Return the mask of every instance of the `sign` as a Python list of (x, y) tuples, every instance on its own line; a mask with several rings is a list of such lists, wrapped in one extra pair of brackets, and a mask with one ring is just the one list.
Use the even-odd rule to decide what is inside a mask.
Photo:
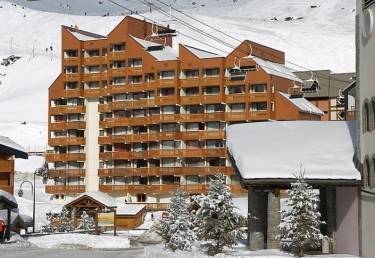
[(115, 217), (115, 213), (113, 212), (109, 212), (111, 213), (98, 213), (98, 226), (101, 227), (113, 227), (114, 225)]

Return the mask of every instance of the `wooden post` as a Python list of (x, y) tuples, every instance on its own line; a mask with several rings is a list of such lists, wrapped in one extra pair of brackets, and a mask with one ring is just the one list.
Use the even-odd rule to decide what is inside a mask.
[(96, 210), (95, 217), (95, 229), (96, 235), (99, 235), (98, 220), (98, 210)]
[(116, 209), (114, 209), (114, 235), (115, 237), (117, 235), (116, 230), (117, 232), (117, 228), (116, 213)]

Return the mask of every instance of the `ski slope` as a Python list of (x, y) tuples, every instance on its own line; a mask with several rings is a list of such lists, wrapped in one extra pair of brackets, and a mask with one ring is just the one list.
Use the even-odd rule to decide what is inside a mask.
[[(13, 0), (9, 2), (0, 0), (0, 59), (14, 54), (22, 58), (8, 67), (0, 66), (0, 134), (10, 137), (28, 149), (37, 148), (43, 150), (47, 144), (47, 129), (48, 87), (55, 80), (61, 69), (60, 37), (61, 25), (76, 25), (80, 28), (100, 34), (106, 34), (129, 12), (105, 0), (61, 0), (57, 1), (43, 0)], [(167, 1), (175, 8), (180, 9), (240, 40), (249, 39), (286, 52), (287, 65), (299, 70), (310, 69), (330, 69), (336, 72), (351, 72), (355, 70), (354, 20), (355, 14), (355, 2), (351, 0), (308, 0), (304, 1), (293, 0), (177, 0)], [(221, 50), (221, 55), (232, 50), (230, 48), (203, 36), (172, 19), (143, 4), (140, 0), (123, 0), (118, 2), (137, 12), (142, 14), (159, 23), (167, 24), (181, 32)], [(238, 45), (238, 41), (220, 34), (184, 16), (173, 11), (172, 14), (207, 32), (212, 33), (232, 45)], [(175, 39), (175, 48), (181, 42), (210, 50), (214, 52), (220, 52), (179, 34)], [(150, 0), (156, 5), (163, 6), (155, 0)], [(293, 17), (292, 21), (284, 21), (288, 17)], [(293, 63), (303, 66), (297, 68)], [(168, 13), (170, 8), (163, 7)], [(110, 16), (101, 16), (108, 13)]]

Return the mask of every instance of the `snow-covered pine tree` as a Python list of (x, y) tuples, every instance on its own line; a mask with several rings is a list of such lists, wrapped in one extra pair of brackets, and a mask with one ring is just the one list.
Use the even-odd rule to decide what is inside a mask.
[(83, 211), (81, 216), (80, 219), (79, 229), (88, 230), (94, 229), (95, 227), (94, 221), (92, 217), (88, 215), (86, 211)]
[(42, 226), (41, 229), (42, 232), (51, 233), (55, 231), (55, 230), (52, 225), (53, 217), (52, 213), (51, 212), (47, 212), (46, 215), (46, 219), (48, 222), (47, 224)]
[(286, 204), (291, 209), (283, 210), (281, 213), (281, 221), (279, 227), (279, 233), (277, 237), (281, 242), (281, 246), (291, 249), (294, 255), (301, 257), (303, 257), (307, 247), (315, 247), (319, 246), (323, 237), (320, 231), (320, 225), (324, 223), (321, 219), (321, 215), (318, 210), (319, 200), (319, 196), (308, 183), (307, 184), (304, 178), (304, 173), (301, 171), (295, 183), (291, 183), (291, 190), (288, 191), (288, 197)]
[(59, 232), (66, 232), (73, 231), (74, 229), (74, 227), (70, 212), (69, 210), (64, 207), (58, 217), (59, 224), (57, 230)]
[(164, 228), (168, 230), (165, 237), (169, 240), (165, 243), (167, 247), (174, 251), (178, 249), (184, 251), (191, 251), (192, 247), (192, 242), (195, 241), (195, 234), (193, 230), (192, 222), (189, 211), (189, 206), (187, 194), (178, 188), (173, 194), (170, 204), (169, 211), (170, 216), (167, 222), (169, 224)]
[(197, 196), (196, 201), (200, 207), (197, 211), (195, 224), (198, 226), (196, 230), (198, 239), (203, 241), (202, 247), (207, 249), (207, 254), (212, 256), (223, 251), (223, 247), (231, 247), (237, 244), (238, 240), (242, 239), (244, 233), (245, 233), (241, 226), (246, 226), (246, 221), (244, 217), (235, 212), (235, 206), (234, 206), (229, 187), (225, 183), (225, 177), (222, 175), (217, 175), (210, 179), (208, 194), (205, 196)]

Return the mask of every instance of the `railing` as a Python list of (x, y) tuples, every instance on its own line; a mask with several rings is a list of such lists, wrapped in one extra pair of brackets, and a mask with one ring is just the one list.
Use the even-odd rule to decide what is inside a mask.
[(228, 103), (243, 103), (247, 102), (248, 96), (245, 94), (229, 94), (231, 95), (226, 95), (225, 97), (225, 101)]
[(14, 171), (14, 160), (0, 160), (0, 173), (4, 172), (7, 173), (13, 173)]
[(68, 194), (81, 193), (85, 192), (85, 186), (83, 185), (46, 185), (45, 192), (51, 194)]
[(163, 132), (161, 133), (139, 134), (123, 135), (119, 135), (103, 136), (99, 137), (99, 144), (120, 143), (144, 142), (149, 141), (170, 140), (171, 140), (179, 138), (179, 133), (177, 132)]
[(54, 178), (55, 177), (85, 177), (85, 170), (83, 169), (49, 169), (48, 174), (49, 176)]
[(102, 160), (130, 159), (147, 159), (169, 157), (226, 157), (226, 148), (213, 148), (211, 149), (163, 149), (143, 151), (136, 152), (134, 151), (126, 151), (104, 152), (99, 154), (99, 158)]
[(69, 98), (79, 97), (82, 96), (82, 90), (80, 89), (65, 89), (62, 93), (62, 97)]
[(185, 105), (199, 104), (202, 103), (202, 96), (198, 96), (200, 95), (196, 96), (181, 96), (180, 99), (180, 104)]
[(85, 113), (85, 106), (81, 105), (77, 106), (72, 106), (66, 105), (64, 106), (60, 106), (50, 107), (49, 110), (49, 114), (52, 115), (64, 114), (75, 113)]
[(79, 65), (80, 59), (79, 57), (64, 57), (63, 60), (63, 64), (64, 66), (75, 65)]
[(85, 138), (83, 137), (59, 137), (57, 138), (49, 138), (48, 143), (51, 146), (68, 145), (84, 145), (85, 143)]
[(97, 65), (107, 63), (108, 59), (107, 60), (107, 56), (97, 56), (93, 57), (85, 57), (83, 60), (83, 64), (86, 65)]
[(181, 88), (182, 87), (190, 87), (199, 86), (200, 82), (200, 78), (183, 78), (185, 79), (180, 79)]
[(86, 124), (85, 121), (67, 121), (63, 122), (59, 122), (49, 123), (49, 130), (58, 130), (75, 129), (84, 129), (86, 128)]
[(119, 59), (117, 60), (121, 59), (125, 60), (127, 57), (125, 50), (124, 51), (120, 51), (110, 52), (108, 54), (108, 59)]
[(178, 175), (213, 175), (218, 174), (233, 175), (235, 170), (231, 167), (219, 166), (221, 167), (216, 167), (210, 166), (212, 167), (160, 167), (138, 168), (113, 168), (99, 169), (98, 171), (99, 177), (116, 176), (157, 176)]
[(46, 161), (50, 162), (59, 161), (85, 161), (85, 157), (86, 158), (84, 153), (69, 153), (61, 154), (47, 153), (46, 156)]
[(99, 88), (95, 89), (84, 89), (83, 94), (84, 92), (84, 97), (88, 98), (93, 97), (99, 97), (105, 95), (105, 88)]
[(229, 112), (225, 113), (225, 120), (230, 121), (237, 121), (256, 120), (268, 120), (269, 118), (269, 114), (268, 110), (263, 110), (265, 111), (260, 111), (240, 112)]
[(216, 76), (218, 77), (203, 77), (201, 80), (201, 85), (209, 86), (220, 85), (221, 85), (221, 76)]
[(203, 95), (202, 98), (202, 103), (220, 103), (222, 102), (222, 98), (220, 94), (217, 94), (213, 95)]
[[(179, 187), (182, 190), (188, 193), (193, 194), (207, 193), (209, 186), (206, 184), (188, 184), (184, 185), (176, 184), (149, 185), (145, 185), (139, 184), (141, 185), (99, 185), (99, 191), (110, 193), (130, 193), (135, 194), (139, 193), (150, 194), (170, 193), (174, 191)], [(248, 192), (240, 186), (242, 185), (228, 185), (231, 189), (232, 193), (236, 194)]]
[(81, 77), (82, 76), (78, 73), (73, 73), (71, 74), (64, 74), (63, 78), (65, 82), (66, 81), (79, 81)]
[(166, 87), (173, 87), (173, 89), (176, 85), (177, 87), (177, 79), (176, 78), (172, 79), (160, 79), (157, 81), (158, 83), (157, 87), (161, 88)]

